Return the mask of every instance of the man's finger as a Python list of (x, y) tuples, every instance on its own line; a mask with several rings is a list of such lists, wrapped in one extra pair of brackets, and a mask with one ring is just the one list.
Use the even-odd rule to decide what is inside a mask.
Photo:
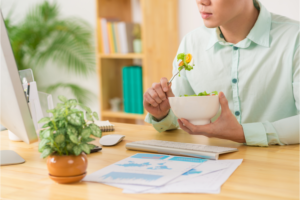
[(162, 101), (156, 91), (152, 88), (151, 87), (148, 91), (148, 92), (151, 97), (151, 98), (155, 100), (157, 104), (160, 104)]
[(147, 93), (145, 93), (144, 97), (146, 102), (152, 106), (155, 107), (159, 106), (158, 105), (154, 99), (151, 99), (153, 98), (149, 95), (148, 91)]
[(190, 130), (184, 125), (180, 119), (176, 120), (178, 121), (180, 128), (184, 130), (186, 132), (190, 134), (192, 134), (191, 130)]
[(189, 122), (188, 120), (182, 118), (180, 119), (185, 126), (190, 130), (193, 132), (196, 132), (197, 127)]
[(182, 118), (181, 120), (186, 127), (192, 131), (192, 132), (197, 133), (200, 135), (201, 134), (208, 133), (206, 134), (211, 134), (212, 132), (212, 124), (200, 125), (194, 125), (187, 120)]
[(163, 91), (160, 83), (154, 83), (152, 86), (152, 87), (156, 92), (161, 100), (164, 100), (162, 101), (166, 100), (166, 95), (164, 91)]

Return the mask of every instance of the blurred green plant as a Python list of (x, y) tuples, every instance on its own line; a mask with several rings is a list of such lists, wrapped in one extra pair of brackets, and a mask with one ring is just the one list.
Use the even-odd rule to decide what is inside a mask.
[[(5, 21), (6, 26), (11, 43), (18, 68), (20, 70), (31, 68), (35, 74), (37, 74), (37, 70), (46, 67), (47, 63), (56, 64), (62, 70), (66, 70), (77, 75), (86, 77), (95, 72), (95, 49), (93, 46), (93, 39), (92, 28), (84, 21), (76, 18), (62, 18), (60, 14), (58, 5), (55, 3), (49, 3), (47, 0), (31, 8), (23, 20), (17, 23), (13, 23), (12, 16), (13, 12), (11, 10)], [(48, 86), (43, 89), (50, 94), (59, 88), (68, 88), (78, 100), (79, 102), (86, 103), (86, 100), (91, 100), (91, 97), (96, 95), (76, 84), (62, 83)], [(35, 76), (38, 83), (41, 77)]]

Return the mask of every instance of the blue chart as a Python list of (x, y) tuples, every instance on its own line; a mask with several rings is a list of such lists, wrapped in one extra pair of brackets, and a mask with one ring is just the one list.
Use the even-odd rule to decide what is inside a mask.
[(148, 162), (142, 163), (138, 164), (140, 163), (136, 163), (133, 161), (129, 161), (128, 163), (124, 164), (117, 164), (115, 165), (126, 167), (140, 167), (152, 165)]
[(162, 170), (167, 169), (165, 170), (170, 170), (173, 168), (169, 168), (165, 165), (163, 164), (165, 163), (158, 163), (158, 166), (154, 167), (150, 167), (146, 169), (155, 170)]
[(168, 160), (176, 161), (191, 162), (198, 163), (202, 163), (208, 161), (205, 159), (196, 158), (188, 157), (182, 157), (176, 156)]
[(158, 154), (137, 154), (133, 156), (131, 156), (131, 158), (135, 158), (150, 159), (157, 159), (162, 160), (167, 158), (171, 156), (162, 155)]
[(198, 171), (194, 169), (192, 169), (188, 171), (181, 175), (187, 176), (185, 175), (198, 174), (202, 173), (202, 171)]
[(103, 180), (108, 179), (117, 180), (121, 181), (126, 180), (141, 180), (149, 182), (154, 181), (164, 176), (159, 175), (155, 175), (143, 174), (135, 173), (117, 172), (111, 172), (107, 174), (102, 176), (105, 179)]

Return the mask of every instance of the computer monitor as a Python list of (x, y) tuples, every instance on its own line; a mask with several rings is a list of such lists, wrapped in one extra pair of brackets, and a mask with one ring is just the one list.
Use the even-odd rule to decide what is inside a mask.
[[(0, 123), (10, 131), (17, 136), (23, 141), (29, 144), (38, 141), (38, 138), (36, 132), (27, 102), (21, 82), (19, 75), (18, 70), (12, 49), (5, 25), (3, 16), (0, 10), (0, 16), (1, 46), (0, 51), (1, 67), (0, 72), (1, 76), (0, 81), (0, 94), (1, 92), (0, 101)], [(5, 151), (1, 151), (1, 159), (0, 164), (3, 165), (3, 163), (9, 164), (16, 164), (14, 163), (7, 163), (8, 160), (2, 160), (6, 158), (11, 159), (12, 155), (11, 151), (7, 151), (3, 150)], [(12, 160), (8, 162), (14, 161)]]

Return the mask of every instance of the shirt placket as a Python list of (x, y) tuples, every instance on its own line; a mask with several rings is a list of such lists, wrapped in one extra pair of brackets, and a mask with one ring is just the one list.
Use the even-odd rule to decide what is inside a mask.
[(232, 57), (233, 55), (232, 63), (231, 78), (231, 82), (233, 94), (233, 104), (234, 114), (239, 123), (241, 123), (241, 109), (239, 95), (238, 81), (239, 83), (238, 75), (239, 57), (240, 57), (239, 52), (240, 54), (240, 49), (237, 47), (233, 46)]

